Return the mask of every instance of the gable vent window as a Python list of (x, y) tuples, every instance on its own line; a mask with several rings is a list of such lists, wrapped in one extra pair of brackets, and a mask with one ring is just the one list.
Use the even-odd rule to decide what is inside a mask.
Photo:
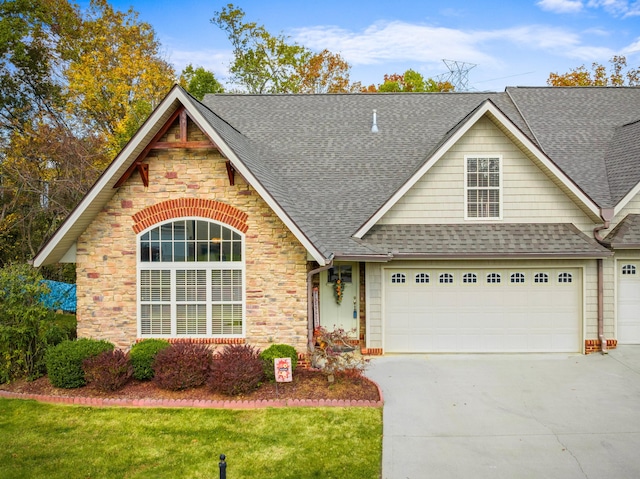
[(444, 284), (452, 284), (454, 281), (453, 275), (449, 273), (441, 273), (439, 277), (439, 283)]
[(558, 282), (561, 283), (571, 283), (572, 281), (572, 274), (570, 273), (563, 272), (558, 275)]
[(512, 273), (510, 279), (511, 283), (525, 283), (525, 275), (522, 273)]
[(391, 283), (396, 284), (402, 284), (406, 283), (406, 275), (403, 273), (393, 273), (391, 277)]
[(145, 231), (138, 237), (138, 328), (141, 337), (241, 337), (244, 333), (244, 306), (245, 288), (244, 283), (243, 236), (227, 226), (203, 219), (181, 219), (161, 224)]
[(415, 277), (415, 282), (418, 283), (429, 283), (430, 277), (429, 279), (429, 274), (425, 273), (417, 273)]
[(474, 273), (465, 273), (462, 279), (463, 283), (468, 283), (466, 284), (473, 283), (477, 283), (477, 275)]
[(622, 274), (625, 275), (636, 275), (636, 266), (631, 264), (627, 264), (622, 266)]
[(466, 202), (465, 219), (501, 219), (501, 157), (465, 157), (465, 188)]
[(492, 284), (496, 284), (501, 282), (501, 277), (499, 273), (491, 273), (487, 275), (487, 283)]
[(549, 281), (549, 277), (547, 273), (536, 273), (534, 277), (534, 283), (548, 283)]

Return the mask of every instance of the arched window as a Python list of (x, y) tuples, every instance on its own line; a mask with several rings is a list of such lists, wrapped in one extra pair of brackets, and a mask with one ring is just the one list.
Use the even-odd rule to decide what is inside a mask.
[(226, 225), (207, 220), (190, 218), (163, 223), (146, 230), (139, 235), (138, 274), (138, 324), (140, 337), (238, 337), (244, 335), (244, 270), (243, 235)]
[(525, 277), (524, 273), (512, 273), (510, 277), (510, 282), (513, 283), (524, 283), (525, 281)]
[(439, 283), (444, 284), (451, 284), (454, 282), (454, 278), (452, 274), (448, 273), (443, 273), (439, 275)]
[(534, 277), (534, 283), (548, 283), (549, 281), (549, 277), (547, 273), (536, 273)]
[(572, 281), (572, 275), (571, 273), (563, 272), (564, 273), (559, 273), (558, 278), (558, 282), (561, 283), (571, 283)]
[(391, 283), (396, 284), (402, 284), (406, 282), (406, 275), (403, 273), (393, 273), (391, 277)]
[(463, 279), (463, 283), (477, 283), (477, 274), (473, 273), (465, 273), (463, 276), (462, 281)]
[(501, 282), (501, 277), (499, 273), (491, 273), (487, 274), (487, 283), (492, 284), (496, 284)]
[(635, 275), (636, 273), (636, 266), (632, 264), (626, 264), (622, 266), (622, 274), (625, 275)]
[(417, 273), (415, 277), (415, 283), (429, 283), (430, 280), (429, 275), (428, 273)]

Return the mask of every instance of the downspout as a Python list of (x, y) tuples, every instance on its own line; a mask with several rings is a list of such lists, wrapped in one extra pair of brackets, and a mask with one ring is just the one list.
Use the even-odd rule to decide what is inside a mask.
[[(603, 259), (598, 257), (597, 262), (597, 311), (598, 337), (600, 341), (602, 354), (608, 354), (607, 341), (604, 335), (604, 286), (603, 263)], [(607, 230), (610, 226), (610, 222), (614, 215), (614, 210), (609, 208), (610, 209), (601, 209), (601, 217), (604, 221), (603, 225), (598, 226), (593, 230), (594, 238), (601, 244), (608, 246), (600, 235), (600, 231)]]
[(313, 351), (313, 329), (314, 331), (313, 322), (313, 294), (312, 279), (314, 275), (323, 271), (330, 269), (333, 265), (333, 260), (334, 256), (333, 253), (329, 259), (329, 263), (324, 266), (317, 268), (312, 270), (307, 273), (307, 304), (308, 326), (308, 345), (309, 351)]

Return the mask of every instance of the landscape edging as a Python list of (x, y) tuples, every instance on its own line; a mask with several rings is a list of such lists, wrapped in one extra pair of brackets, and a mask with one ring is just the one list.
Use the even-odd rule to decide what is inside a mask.
[(118, 398), (103, 398), (47, 395), (13, 392), (0, 389), (0, 397), (18, 399), (30, 399), (45, 403), (81, 405), (96, 407), (110, 407), (114, 406), (125, 407), (181, 408), (185, 408), (248, 409), (289, 407), (382, 407), (384, 403), (381, 387), (375, 382), (371, 381), (377, 388), (380, 399), (376, 401), (363, 400), (311, 399), (254, 400), (215, 400), (181, 399), (140, 399)]

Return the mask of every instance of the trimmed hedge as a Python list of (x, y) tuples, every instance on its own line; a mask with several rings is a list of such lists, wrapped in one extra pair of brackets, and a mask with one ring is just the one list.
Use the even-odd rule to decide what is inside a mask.
[(87, 358), (83, 362), (83, 369), (85, 373), (86, 381), (102, 391), (116, 391), (123, 388), (131, 378), (133, 374), (133, 368), (131, 364), (129, 354), (119, 349), (108, 351), (104, 351), (98, 355)]
[(243, 345), (235, 344), (233, 345), (227, 345), (223, 350), (215, 356), (211, 366), (211, 370), (208, 381), (208, 385), (213, 391), (217, 391), (229, 396), (247, 393), (257, 388), (264, 378), (264, 367), (259, 355), (260, 351), (249, 345)]
[(152, 366), (155, 373), (153, 380), (161, 389), (180, 390), (202, 386), (207, 380), (212, 359), (212, 353), (206, 345), (195, 343), (177, 343), (158, 352)]
[(134, 345), (130, 351), (130, 357), (133, 368), (133, 377), (138, 380), (151, 380), (155, 374), (153, 367), (153, 363), (158, 352), (171, 346), (168, 341), (161, 339), (145, 339)]
[(85, 374), (83, 368), (83, 361), (88, 358), (96, 356), (105, 351), (113, 351), (114, 345), (108, 341), (83, 338), (73, 341), (65, 341), (53, 347), (48, 349), (45, 355), (45, 363), (49, 380), (53, 386), (68, 389), (81, 387), (86, 385)]
[(275, 381), (274, 362), (275, 358), (291, 358), (291, 364), (292, 372), (294, 371), (297, 365), (298, 355), (296, 349), (290, 345), (282, 344), (273, 344), (259, 354), (264, 364), (264, 372), (266, 377), (271, 381)]

